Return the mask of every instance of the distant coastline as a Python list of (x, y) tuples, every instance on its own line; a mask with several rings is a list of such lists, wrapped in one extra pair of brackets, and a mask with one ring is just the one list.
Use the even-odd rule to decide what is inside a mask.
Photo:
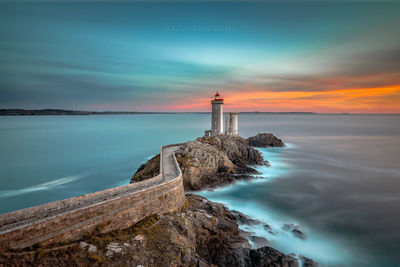
[[(156, 111), (151, 112), (141, 111), (87, 111), (75, 110), (53, 109), (0, 109), (0, 116), (35, 116), (68, 115), (129, 115), (152, 114), (210, 114), (210, 112), (172, 112), (164, 111), (166, 112)], [(396, 113), (327, 113), (305, 112), (275, 112), (253, 111), (247, 111), (245, 112), (239, 112), (239, 114), (261, 114), (284, 115), (383, 115), (387, 116), (396, 115), (400, 115), (400, 114)]]
[[(75, 110), (53, 109), (0, 109), (0, 116), (24, 116), (47, 115), (121, 115), (144, 114), (210, 114), (210, 112), (154, 112), (132, 111), (85, 111)], [(319, 114), (312, 112), (267, 112), (254, 111), (250, 112), (238, 112), (241, 114)], [(342, 114), (349, 114), (347, 113), (339, 113)]]

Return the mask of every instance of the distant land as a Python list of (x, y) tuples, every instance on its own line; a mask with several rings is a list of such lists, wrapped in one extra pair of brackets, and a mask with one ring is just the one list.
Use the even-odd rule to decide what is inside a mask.
[(174, 114), (178, 112), (148, 112), (126, 111), (84, 111), (74, 110), (52, 109), (42, 109), (38, 110), (18, 109), (0, 109), (0, 116), (18, 116), (23, 115), (21, 116), (28, 115), (107, 115), (130, 114)]
[[(0, 109), (0, 116), (24, 116), (57, 115), (115, 115), (156, 114), (210, 114), (210, 112), (194, 112), (162, 111), (97, 111), (87, 111), (75, 110), (53, 109)], [(399, 113), (327, 113), (305, 112), (275, 112), (253, 111), (248, 111), (244, 112), (237, 112), (243, 114), (267, 114), (300, 115), (389, 115), (393, 115), (397, 116), (400, 115)]]
[[(84, 111), (74, 110), (52, 109), (40, 109), (36, 110), (24, 109), (0, 109), (0, 116), (12, 116), (45, 115), (110, 115), (133, 114), (207, 114), (211, 112), (152, 112), (130, 111)], [(267, 112), (254, 111), (250, 112), (238, 112), (244, 114), (318, 114), (313, 112)]]

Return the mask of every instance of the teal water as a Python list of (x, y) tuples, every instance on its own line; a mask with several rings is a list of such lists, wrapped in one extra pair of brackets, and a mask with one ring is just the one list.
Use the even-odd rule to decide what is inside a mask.
[(1, 161), (0, 176), (0, 212), (2, 213), (109, 188), (119, 185), (128, 184), (131, 177), (138, 167), (150, 157), (158, 153), (162, 145), (181, 142), (192, 139), (201, 134), (202, 130), (208, 123), (208, 118), (201, 115), (122, 115), (120, 116), (58, 116), (0, 117), (0, 157)]
[[(288, 144), (286, 148), (259, 149), (271, 163), (271, 167), (258, 167), (262, 174), (258, 179), (248, 183), (242, 182), (226, 188), (200, 193), (212, 200), (223, 202), (233, 209), (241, 211), (267, 223), (274, 229), (275, 234), (270, 234), (259, 227), (251, 230), (267, 238), (272, 246), (288, 253), (300, 254), (313, 258), (324, 266), (400, 266), (400, 176), (400, 116), (360, 115), (285, 115), (239, 114), (239, 132), (245, 137), (261, 132), (273, 132)], [(5, 212), (92, 192), (128, 183), (132, 174), (145, 160), (159, 152), (160, 147), (164, 144), (182, 142), (202, 135), (204, 129), (209, 129), (209, 114), (187, 114), (165, 115), (84, 116), (0, 117), (0, 212)], [(307, 236), (304, 241), (281, 229), (284, 223), (293, 223), (302, 227)]]

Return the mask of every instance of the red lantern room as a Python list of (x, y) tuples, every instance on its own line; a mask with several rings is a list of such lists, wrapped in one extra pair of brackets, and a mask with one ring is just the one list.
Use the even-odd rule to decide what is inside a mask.
[(215, 95), (215, 99), (213, 100), (222, 101), (223, 101), (222, 97), (221, 99), (219, 94), (218, 91)]

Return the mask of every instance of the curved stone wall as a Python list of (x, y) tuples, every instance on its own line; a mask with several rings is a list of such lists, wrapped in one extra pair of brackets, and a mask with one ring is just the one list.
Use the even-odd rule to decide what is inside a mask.
[(127, 227), (152, 214), (169, 212), (180, 208), (185, 202), (182, 173), (176, 160), (174, 152), (181, 144), (175, 144), (162, 147), (160, 153), (160, 174), (152, 178), (139, 182), (106, 190), (41, 205), (0, 215), (0, 249), (28, 247), (40, 242), (44, 243), (63, 242), (78, 239), (98, 226), (101, 225), (104, 232)]

